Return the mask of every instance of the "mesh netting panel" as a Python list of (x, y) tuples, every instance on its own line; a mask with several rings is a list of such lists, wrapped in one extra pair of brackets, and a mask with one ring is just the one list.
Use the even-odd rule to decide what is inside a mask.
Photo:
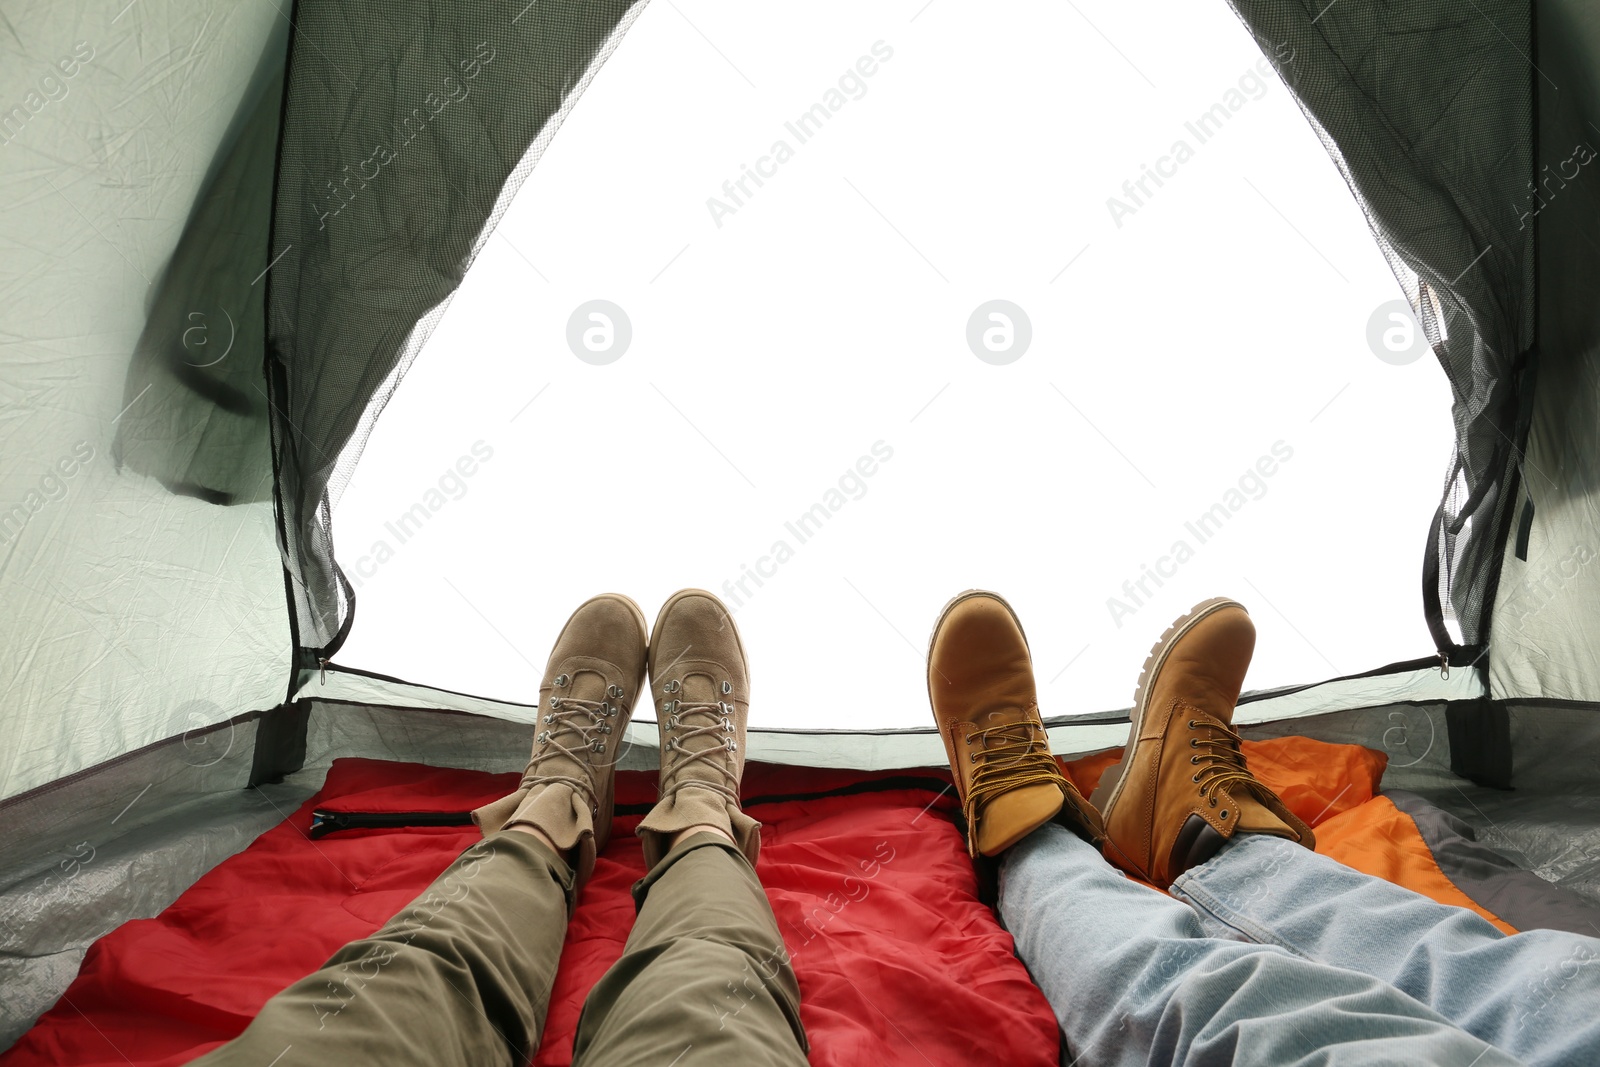
[(279, 18), (264, 45), (254, 73), (209, 170), (172, 256), (151, 290), (146, 321), (129, 365), (113, 452), (117, 465), (154, 477), (171, 492), (225, 505), (270, 501), (273, 475), (269, 459), (266, 397), (262, 385), (264, 302), (260, 276), (266, 266), (275, 151), (278, 142), (289, 25)]
[(275, 205), (267, 319), (275, 453), (283, 513), (282, 548), (292, 578), (300, 645), (332, 655), (353, 617), (353, 594), (334, 560), (330, 511), (348, 481), (371, 427), (443, 312), (447, 302), (560, 120), (626, 27), (632, 1), (420, 0), (375, 6), (352, 0), (297, 5)]
[(1441, 652), (1452, 644), (1444, 623), (1453, 617), (1465, 646), (1477, 646), (1486, 638), (1488, 608), (1517, 462), (1518, 369), (1533, 340), (1533, 226), (1528, 183), (1534, 172), (1531, 8), (1527, 0), (1412, 0), (1404, 2), (1229, 0), (1295, 96), (1355, 195), (1452, 386), (1456, 443), (1427, 550), (1423, 600)]

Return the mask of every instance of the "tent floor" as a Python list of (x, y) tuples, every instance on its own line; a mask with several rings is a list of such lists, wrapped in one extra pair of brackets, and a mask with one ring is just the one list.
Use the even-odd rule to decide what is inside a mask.
[[(359, 756), (497, 771), (520, 771), (533, 727), (476, 716), (387, 708), (347, 708), (312, 718), (306, 767), (278, 784), (245, 790), (256, 723), (228, 726), (209, 742), (192, 736), (105, 764), (67, 788), (11, 802), (7, 813), (16, 832), (0, 843), (0, 984), (13, 994), (0, 1001), (0, 1050), (13, 1043), (70, 983), (92, 941), (128, 920), (156, 915), (204, 873), (250, 844), (320, 788), (334, 756)], [(1407, 704), (1354, 709), (1258, 724), (1244, 729), (1253, 738), (1298, 734), (1387, 751), (1390, 759), (1382, 787), (1409, 790), (1456, 816), (1475, 830), (1479, 840), (1515, 864), (1600, 905), (1600, 780), (1592, 753), (1600, 752), (1600, 715), (1592, 710), (1512, 710), (1516, 790), (1477, 787), (1451, 773), (1440, 704)], [(654, 751), (630, 751), (623, 766), (638, 770), (654, 764)]]
[(109, 840), (86, 834), (81, 841), (51, 850), (46, 867), (0, 890), (0, 984), (8, 993), (0, 1002), (0, 1051), (10, 1046), (57, 1000), (77, 974), (83, 958), (94, 941), (127, 921), (157, 915), (209, 870), (242, 850), (296, 809), (317, 790), (327, 768), (310, 774), (314, 780), (229, 792), (190, 801)]
[(1600, 784), (1592, 784), (1585, 790), (1564, 791), (1558, 795), (1488, 788), (1463, 782), (1458, 785), (1413, 790), (1468, 823), (1477, 831), (1478, 840), (1519, 866), (1600, 906)]

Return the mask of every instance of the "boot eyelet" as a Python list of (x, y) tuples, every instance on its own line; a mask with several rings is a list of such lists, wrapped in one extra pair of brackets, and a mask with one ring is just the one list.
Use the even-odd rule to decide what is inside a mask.
[(664, 692), (670, 694), (678, 692), (680, 687), (679, 681), (674, 679), (667, 682), (664, 687)]
[(1188, 721), (1187, 726), (1188, 729), (1192, 730), (1197, 728), (1197, 721), (1192, 719)]
[(1191, 781), (1197, 784), (1200, 782), (1200, 776), (1197, 772), (1196, 774), (1192, 776)]
[(1217, 800), (1214, 796), (1209, 799), (1210, 806), (1215, 807), (1217, 806)]
[(621, 699), (624, 695), (624, 691), (620, 685), (611, 685), (608, 690), (608, 696), (609, 696), (615, 699)]
[(721, 691), (724, 695), (732, 693), (733, 688), (730, 680), (724, 680), (721, 685)]
[(1190, 761), (1192, 765), (1198, 765), (1200, 761), (1198, 755), (1196, 755), (1191, 757), (1191, 761)]
[(568, 675), (564, 674), (559, 674), (553, 681), (553, 685), (559, 688), (563, 688), (567, 686), (570, 680)]
[(969, 762), (975, 763), (977, 758), (976, 753), (971, 753), (973, 754), (969, 754)]
[(1199, 746), (1198, 739), (1192, 738), (1190, 740), (1190, 748), (1198, 748)]
[(1219, 819), (1227, 819), (1229, 814), (1227, 809), (1222, 809), (1219, 813)]

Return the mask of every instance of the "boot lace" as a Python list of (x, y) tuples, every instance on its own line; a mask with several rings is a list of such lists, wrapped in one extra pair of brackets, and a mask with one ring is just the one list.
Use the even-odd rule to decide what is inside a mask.
[[(692, 701), (677, 699), (664, 702), (662, 709), (666, 716), (665, 725), (673, 734), (666, 742), (666, 748), (674, 754), (662, 784), (661, 795), (665, 796), (690, 783), (722, 793), (737, 802), (739, 798), (739, 774), (732, 768), (739, 744), (735, 736), (734, 705), (724, 701)], [(683, 771), (699, 761), (720, 772), (723, 782), (698, 779), (682, 780)], [(700, 738), (708, 740), (691, 748), (685, 743)]]
[(1201, 798), (1207, 799), (1212, 807), (1218, 806), (1218, 792), (1233, 783), (1242, 783), (1255, 795), (1263, 788), (1247, 766), (1241, 747), (1241, 737), (1231, 726), (1204, 714), (1188, 720), (1187, 727), (1192, 732), (1203, 728), (1210, 731), (1210, 736), (1190, 738), (1190, 748), (1201, 750), (1190, 756), (1190, 763), (1199, 767), (1190, 780), (1198, 785)]
[[(964, 805), (964, 812), (969, 828), (976, 827), (976, 812), (980, 803), (998, 794), (1031, 784), (1057, 783), (1065, 790), (1068, 784), (1059, 764), (1051, 753), (1044, 732), (1025, 720), (971, 730), (965, 737), (965, 744), (970, 748), (982, 744), (968, 756), (976, 765)], [(976, 849), (976, 833), (969, 830), (969, 850)]]
[[(523, 785), (562, 783), (570, 786), (588, 798), (593, 809), (599, 806), (592, 775), (563, 774), (558, 770), (545, 773), (542, 769), (548, 761), (563, 758), (592, 765), (594, 755), (605, 753), (614, 728), (612, 721), (619, 713), (623, 692), (619, 686), (613, 685), (608, 688), (608, 697), (620, 701), (614, 705), (609, 700), (597, 700), (552, 694), (539, 721), (543, 728), (535, 737), (536, 750), (526, 768), (522, 781)], [(555, 688), (564, 688), (571, 680), (566, 674), (555, 678)]]

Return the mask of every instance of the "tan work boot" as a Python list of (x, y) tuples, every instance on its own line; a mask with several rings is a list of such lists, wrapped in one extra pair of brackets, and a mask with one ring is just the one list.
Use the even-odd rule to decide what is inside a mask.
[(554, 644), (539, 692), (539, 715), (531, 757), (517, 791), (473, 812), (473, 818), (485, 834), (520, 825), (537, 828), (570, 857), (579, 888), (592, 873), (597, 855), (609, 839), (614, 806), (615, 764), (621, 753), (623, 737), (645, 675), (647, 639), (644, 614), (632, 600), (619, 594), (603, 594), (586, 601), (571, 615)]
[(1021, 624), (1007, 602), (995, 594), (971, 589), (946, 604), (930, 638), (926, 675), (930, 703), (945, 746), (965, 816), (970, 855), (994, 856), (1053, 818), (1095, 843), (1103, 836), (1098, 815), (1064, 774), (1051, 753), (1038, 706), (1029, 648)]
[(1107, 857), (1126, 870), (1164, 888), (1186, 870), (1206, 860), (1237, 833), (1267, 833), (1314, 847), (1314, 833), (1248, 770), (1231, 717), (1254, 649), (1255, 628), (1244, 606), (1224, 597), (1203, 602), (1169, 627), (1150, 652), (1136, 688), (1129, 741), (1121, 761), (1106, 772), (1091, 798), (1105, 819)]
[(726, 606), (710, 592), (686, 588), (674, 594), (661, 609), (650, 637), (649, 671), (661, 734), (659, 800), (638, 827), (647, 867), (654, 867), (668, 852), (672, 835), (696, 825), (717, 826), (729, 834), (753, 866), (758, 856), (760, 823), (743, 813), (739, 803), (749, 699), (748, 666), (741, 639)]

